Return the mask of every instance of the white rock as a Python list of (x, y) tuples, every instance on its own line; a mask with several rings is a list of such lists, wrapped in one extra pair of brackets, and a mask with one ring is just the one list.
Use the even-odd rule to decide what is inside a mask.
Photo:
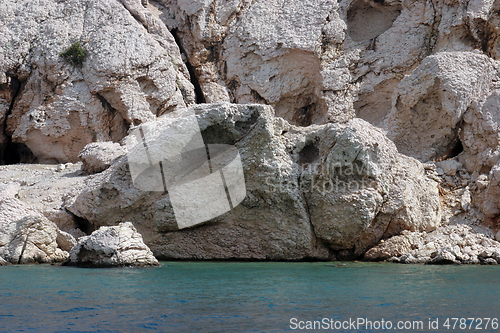
[(460, 199), (461, 206), (464, 211), (469, 211), (471, 207), (472, 197), (471, 192), (467, 186), (466, 188)]
[(393, 107), (387, 121), (388, 137), (396, 143), (400, 152), (424, 161), (431, 159), (446, 158), (452, 154), (457, 138), (457, 124), (473, 101), (486, 94), (492, 85), (494, 69), (492, 60), (483, 54), (472, 52), (443, 52), (425, 58), (420, 66), (402, 80), (393, 96)]
[(149, 248), (145, 245), (141, 236), (131, 222), (125, 222), (113, 227), (102, 227), (94, 232), (89, 236), (80, 238), (76, 246), (71, 250), (69, 260), (64, 264), (69, 265), (99, 267), (130, 266), (158, 266), (160, 265)]
[(56, 242), (59, 248), (61, 248), (63, 251), (70, 252), (71, 250), (77, 243), (74, 237), (70, 234), (66, 232), (59, 230), (57, 230), (57, 235)]
[(452, 159), (448, 160), (446, 160), (441, 162), (437, 162), (436, 165), (437, 167), (442, 169), (445, 175), (454, 176), (462, 166), (462, 165), (463, 164), (456, 160)]
[(436, 264), (445, 264), (456, 263), (457, 258), (456, 257), (455, 253), (451, 249), (447, 248), (440, 248), (437, 252), (435, 257), (433, 258), (432, 259), (431, 263)]
[(18, 193), (20, 189), (20, 184), (17, 182), (7, 182), (9, 183), (4, 183), (0, 184), (0, 201), (7, 198), (11, 198), (15, 197)]
[[(137, 0), (124, 0), (123, 4), (116, 0), (92, 1), (70, 0), (66, 1), (46, 0), (35, 6), (28, 0), (5, 0), (0, 9), (0, 21), (2, 25), (2, 37), (0, 41), (0, 83), (5, 83), (9, 77), (23, 82), (7, 122), (6, 130), (13, 141), (26, 144), (40, 162), (59, 163), (78, 161), (78, 153), (89, 143), (95, 141), (119, 141), (126, 135), (129, 126), (155, 119), (156, 115), (194, 103), (194, 90), (186, 67), (182, 61), (178, 47), (165, 25)], [(59, 55), (77, 41), (88, 54), (80, 66), (68, 63)], [(15, 84), (9, 90), (15, 96)]]
[(100, 142), (98, 143), (91, 143), (86, 146), (79, 154), (78, 158), (83, 162), (82, 167), (82, 171), (87, 174), (92, 174), (101, 172), (108, 168), (113, 162), (115, 160), (121, 156), (125, 155), (127, 151), (125, 147), (120, 146), (120, 144), (111, 142)]
[(485, 234), (484, 229), (460, 224), (440, 227), (436, 230), (427, 234), (415, 232), (406, 233), (391, 238), (371, 249), (366, 253), (365, 258), (368, 260), (387, 260), (389, 254), (403, 262), (410, 257), (415, 258), (412, 263), (419, 261), (421, 262), (438, 264), (455, 263), (461, 262), (465, 263), (478, 264), (482, 262), (479, 259), (483, 260), (487, 258), (500, 259), (500, 243), (490, 238)]
[(41, 263), (60, 262), (66, 260), (68, 253), (59, 248), (57, 243), (58, 229), (56, 225), (48, 220), (40, 214), (24, 204), (20, 200), (13, 198), (7, 198), (0, 201), (0, 255), (5, 261), (16, 264), (21, 263), (30, 263), (37, 262)]
[[(287, 125), (274, 119), (272, 108), (256, 105), (211, 104), (194, 107), (202, 133), (207, 142), (233, 144), (239, 149), (245, 174), (247, 197), (238, 207), (206, 224), (178, 231), (174, 213), (168, 197), (160, 193), (140, 191), (132, 184), (125, 159), (120, 159), (108, 169), (88, 179), (88, 188), (82, 188), (78, 194), (66, 199), (66, 208), (76, 215), (89, 221), (95, 225), (114, 224), (124, 220), (132, 220), (154, 253), (160, 258), (255, 259), (296, 260), (306, 258), (329, 258), (327, 245), (334, 250), (346, 250), (351, 257), (359, 255), (382, 238), (397, 234), (404, 230), (434, 230), (440, 222), (440, 208), (437, 183), (426, 178), (423, 166), (414, 159), (402, 156), (382, 132), (364, 121), (356, 119), (342, 125), (332, 124), (303, 128)], [(120, 207), (112, 211), (108, 207)]]

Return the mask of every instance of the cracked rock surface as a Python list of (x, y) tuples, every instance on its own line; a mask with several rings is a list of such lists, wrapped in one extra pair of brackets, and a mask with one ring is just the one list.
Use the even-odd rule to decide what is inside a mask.
[[(440, 221), (440, 209), (437, 183), (426, 176), (423, 166), (414, 159), (398, 154), (395, 145), (387, 139), (382, 132), (364, 121), (357, 119), (342, 125), (332, 124), (303, 128), (290, 125), (282, 119), (274, 117), (270, 107), (255, 105), (213, 104), (193, 107), (206, 142), (216, 139), (237, 146), (242, 159), (247, 191), (246, 199), (233, 210), (203, 225), (177, 231), (174, 214), (168, 196), (160, 192), (143, 192), (134, 187), (127, 169), (126, 158), (121, 158), (104, 172), (88, 177), (85, 186), (71, 193), (77, 194), (66, 201), (66, 208), (74, 214), (89, 221), (96, 226), (113, 225), (124, 220), (133, 220), (138, 230), (157, 257), (183, 259), (260, 259), (283, 260), (342, 258), (355, 258), (381, 239), (397, 234), (403, 230), (430, 231), (436, 228)], [(108, 207), (117, 207), (116, 212)]]
[[(18, 225), (15, 238), (3, 238), (8, 263), (24, 258), (18, 250), (26, 233), (40, 234), (40, 252), (25, 241), (28, 260), (54, 261), (74, 243), (57, 230), (63, 230), (78, 238), (101, 227), (132, 221), (154, 254), (162, 258), (209, 259), (258, 259), (281, 260), (361, 258), (371, 248), (370, 260), (445, 263), (493, 263), (500, 238), (500, 1), (481, 0), (342, 0), (63, 0), (3, 0), (0, 5), (0, 186), (6, 186), (0, 197), (11, 210), (30, 208), (29, 218), (18, 223), (5, 216), (8, 225)], [(178, 231), (168, 194), (142, 191), (133, 186), (125, 156), (124, 140), (132, 131), (167, 114), (181, 113), (187, 108), (195, 112), (206, 144), (234, 144), (242, 156), (248, 194), (237, 208), (203, 225)], [(487, 242), (467, 253), (454, 236)], [(440, 244), (428, 254), (428, 243)], [(60, 56), (71, 49), (74, 56)]]
[(64, 265), (88, 267), (107, 267), (136, 266), (143, 267), (160, 265), (149, 249), (144, 243), (141, 236), (130, 221), (112, 227), (102, 227), (95, 231), (89, 236), (85, 236), (80, 238), (69, 254), (69, 259)]
[[(77, 162), (79, 152), (89, 143), (95, 141), (119, 141), (126, 135), (129, 127), (150, 120), (165, 112), (194, 103), (194, 90), (174, 39), (165, 26), (137, 1), (84, 1), (74, 0), (64, 1), (46, 0), (39, 2), (8, 0), (0, 4), (0, 77), (2, 105), (0, 109), (0, 119), (5, 127), (5, 133), (14, 142), (26, 145), (38, 161), (44, 163), (56, 163)], [(81, 65), (73, 65), (59, 56), (75, 42), (79, 42), (86, 55)]]
[(15, 197), (19, 189), (19, 184), (15, 183), (0, 184), (0, 259), (0, 264), (12, 263), (14, 264), (37, 263), (48, 263), (61, 262), (67, 259), (69, 251), (76, 243), (73, 237), (69, 234), (60, 230), (55, 223), (50, 221), (34, 209), (25, 204)]

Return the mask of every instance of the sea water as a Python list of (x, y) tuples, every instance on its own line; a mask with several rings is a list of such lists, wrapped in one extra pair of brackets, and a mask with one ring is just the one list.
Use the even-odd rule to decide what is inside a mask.
[[(0, 332), (264, 332), (307, 331), (310, 327), (320, 331), (347, 332), (500, 332), (492, 323), (486, 328), (486, 318), (500, 318), (500, 266), (434, 266), (367, 263), (184, 262), (163, 262), (161, 268), (140, 268), (87, 269), (46, 265), (28, 265), (0, 267)], [(368, 325), (354, 326), (364, 321)], [(411, 326), (420, 322), (423, 326)], [(479, 319), (484, 320), (479, 327)]]

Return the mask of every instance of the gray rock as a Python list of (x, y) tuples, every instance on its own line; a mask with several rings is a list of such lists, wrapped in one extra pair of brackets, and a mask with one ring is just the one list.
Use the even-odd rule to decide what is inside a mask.
[[(484, 55), (473, 52), (443, 52), (425, 58), (420, 66), (402, 80), (394, 94), (393, 101), (393, 107), (387, 121), (388, 137), (395, 142), (400, 152), (424, 161), (448, 158), (451, 154), (458, 138), (458, 130), (457, 125), (472, 102), (488, 92), (493, 81), (494, 75), (494, 68), (492, 59)], [(448, 168), (449, 163), (439, 166), (446, 172), (452, 172), (452, 168)]]
[(487, 187), (481, 194), (477, 196), (477, 203), (480, 207), (484, 215), (488, 218), (496, 218), (500, 213), (500, 202), (499, 198), (500, 194), (500, 160), (497, 164), (492, 167), (489, 173)]
[(402, 256), (414, 249), (419, 248), (423, 243), (423, 236), (419, 233), (411, 233), (404, 231), (402, 235), (398, 235), (391, 238), (387, 241), (383, 240), (375, 247), (366, 252), (364, 256), (364, 260), (371, 261), (379, 261), (388, 260), (400, 262)]
[(113, 227), (102, 227), (98, 230), (94, 231), (90, 236), (81, 237), (70, 253), (69, 260), (64, 264), (67, 265), (89, 267), (105, 267), (138, 266), (142, 267), (151, 266), (159, 266), (160, 264), (153, 255), (150, 249), (145, 245), (141, 236), (130, 222), (126, 222)]
[(482, 264), (487, 265), (498, 265), (498, 263), (495, 259), (491, 258), (489, 258), (485, 259), (482, 263)]
[(440, 221), (440, 214), (437, 187), (435, 182), (426, 177), (423, 166), (413, 159), (398, 154), (395, 145), (385, 137), (383, 133), (361, 119), (355, 119), (342, 126), (328, 125), (318, 129), (316, 133), (308, 130), (304, 139), (296, 141), (295, 145), (301, 147), (303, 141), (307, 150), (312, 146), (318, 146), (318, 159), (312, 165), (322, 172), (310, 172), (306, 169), (301, 176), (300, 183), (306, 199), (316, 235), (330, 246), (333, 250), (353, 249), (355, 257), (361, 255), (370, 247), (376, 244), (381, 238), (399, 234), (402, 230), (421, 230), (430, 231), (436, 228)]
[[(119, 141), (126, 135), (129, 127), (150, 120), (167, 111), (194, 103), (194, 89), (174, 39), (165, 26), (149, 9), (142, 6), (140, 0), (115, 1), (71, 0), (66, 1), (44, 0), (36, 7), (28, 0), (8, 0), (1, 3), (0, 18), (2, 25), (2, 37), (0, 41), (0, 89), (7, 88), (0, 96), (5, 101), (0, 108), (0, 121), (9, 111), (6, 127), (7, 134), (15, 142), (25, 144), (41, 163), (57, 163), (76, 162), (80, 151), (91, 141)], [(70, 48), (76, 41), (86, 53), (86, 57), (78, 63), (66, 60), (60, 55)]]
[[(200, 259), (282, 259), (297, 260), (305, 258), (329, 258), (328, 249), (318, 241), (311, 226), (304, 197), (294, 184), (298, 184), (299, 174), (293, 166), (293, 161), (280, 137), (275, 135), (275, 126), (272, 108), (259, 105), (250, 106), (223, 104), (195, 106), (199, 125), (206, 143), (217, 143), (234, 144), (238, 149), (243, 161), (247, 193), (247, 198), (233, 210), (205, 224), (179, 231), (169, 197), (161, 192), (147, 192), (138, 190), (132, 182), (126, 158), (122, 158), (101, 174), (91, 176), (86, 183), (91, 187), (82, 187), (79, 194), (67, 199), (66, 208), (74, 214), (87, 220), (96, 226), (117, 224), (123, 221), (132, 221), (157, 258)], [(119, 208), (115, 210), (104, 209), (105, 205)]]
[(24, 204), (20, 200), (13, 198), (7, 198), (0, 201), (0, 255), (5, 261), (16, 264), (37, 262), (42, 263), (63, 262), (69, 254), (58, 246), (57, 239), (59, 230), (55, 224), (44, 217), (40, 214)]
[(116, 159), (126, 154), (126, 148), (119, 145), (119, 143), (107, 142), (100, 142), (98, 143), (91, 143), (86, 146), (79, 154), (78, 158), (83, 162), (82, 167), (82, 171), (86, 174), (92, 174), (101, 172), (107, 169), (112, 163)]
[[(280, 118), (273, 117), (271, 108), (257, 105), (212, 104), (194, 107), (205, 143), (217, 143), (234, 144), (238, 149), (242, 159), (247, 191), (246, 199), (233, 210), (205, 224), (178, 231), (173, 211), (168, 196), (158, 192), (139, 191), (132, 183), (125, 158), (120, 159), (105, 171), (88, 179), (88, 187), (82, 187), (66, 200), (66, 209), (97, 226), (117, 224), (122, 221), (132, 220), (156, 256), (162, 258), (197, 259), (255, 259), (296, 260), (308, 258), (326, 259), (332, 257), (329, 251), (342, 251), (348, 257), (358, 256), (385, 236), (398, 234), (403, 230), (434, 230), (440, 219), (437, 184), (426, 177), (424, 169), (418, 161), (398, 154), (394, 145), (384, 137), (383, 133), (364, 121), (354, 120), (346, 124), (332, 124), (302, 128), (292, 126)], [(120, 208), (113, 211), (109, 207)]]
[(73, 247), (76, 246), (77, 243), (74, 237), (70, 234), (66, 232), (59, 230), (57, 230), (57, 235), (56, 242), (59, 248), (61, 248), (63, 251), (70, 252)]
[(496, 260), (500, 259), (500, 243), (496, 241), (487, 233), (487, 229), (460, 224), (455, 225), (443, 226), (429, 233), (421, 232), (403, 232), (401, 235), (390, 238), (369, 250), (365, 255), (365, 259), (370, 260), (386, 260), (391, 256), (398, 258), (400, 262), (405, 262), (411, 257), (411, 263), (418, 262), (433, 264), (454, 264), (458, 263), (471, 264), (478, 264), (488, 258)]
[(455, 253), (451, 249), (445, 248), (440, 248), (435, 254), (432, 258), (432, 260), (428, 263), (433, 264), (441, 265), (446, 264), (454, 264), (458, 263)]

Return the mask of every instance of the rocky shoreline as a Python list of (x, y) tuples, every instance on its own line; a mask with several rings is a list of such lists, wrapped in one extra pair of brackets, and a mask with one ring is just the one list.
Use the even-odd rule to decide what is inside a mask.
[[(500, 35), (497, 3), (483, 0), (454, 3), (443, 1), (377, 1), (351, 0), (261, 1), (107, 0), (44, 0), (36, 5), (28, 0), (6, 0), (0, 7), (0, 222), (0, 264), (61, 263), (84, 266), (156, 266), (159, 260), (357, 260), (436, 264), (500, 264)], [(233, 146), (243, 171), (245, 195), (233, 206), (234, 189), (222, 175), (228, 207), (222, 215), (185, 228), (178, 223), (164, 173), (147, 181), (163, 184), (163, 191), (139, 189), (132, 174), (130, 142), (153, 128), (163, 131), (169, 126), (178, 134), (166, 135), (167, 146), (183, 155), (200, 142), (210, 157), (209, 145)], [(222, 153), (208, 163), (211, 176), (218, 166), (229, 165), (234, 155)], [(199, 172), (193, 165), (183, 165), (172, 178), (186, 185), (188, 171)], [(181, 142), (188, 122), (200, 131), (188, 142)], [(186, 195), (184, 205), (207, 206)]]
[[(478, 213), (469, 200), (443, 190), (446, 164), (422, 164), (414, 159), (398, 154), (393, 144), (379, 131), (366, 122), (355, 120), (344, 125), (324, 125), (305, 128), (294, 126), (272, 115), (272, 109), (258, 105), (213, 104), (195, 107), (202, 134), (206, 137), (214, 134), (235, 143), (241, 153), (247, 187), (247, 196), (240, 206), (208, 223), (181, 230), (177, 226), (168, 193), (146, 192), (137, 189), (131, 181), (124, 146), (92, 143), (79, 155), (83, 162), (54, 165), (20, 164), (0, 167), (0, 183), (6, 184), (0, 190), (0, 205), (11, 214), (3, 217), (4, 233), (3, 258), (12, 263), (57, 262), (85, 266), (144, 266), (158, 264), (153, 255), (162, 260), (357, 260), (439, 264), (482, 263), (497, 263), (500, 246), (492, 229), (477, 224), (479, 220), (471, 218)], [(136, 236), (121, 235), (122, 226), (113, 233), (124, 239), (140, 237), (140, 245), (116, 243), (105, 230), (114, 225), (121, 226), (128, 221), (127, 225)], [(25, 221), (32, 221), (48, 229), (38, 236)], [(133, 248), (142, 254), (127, 254), (127, 248)], [(9, 183), (15, 176), (24, 180)], [(22, 241), (25, 234), (30, 234), (30, 240)], [(46, 233), (51, 233), (51, 240), (46, 240)]]

